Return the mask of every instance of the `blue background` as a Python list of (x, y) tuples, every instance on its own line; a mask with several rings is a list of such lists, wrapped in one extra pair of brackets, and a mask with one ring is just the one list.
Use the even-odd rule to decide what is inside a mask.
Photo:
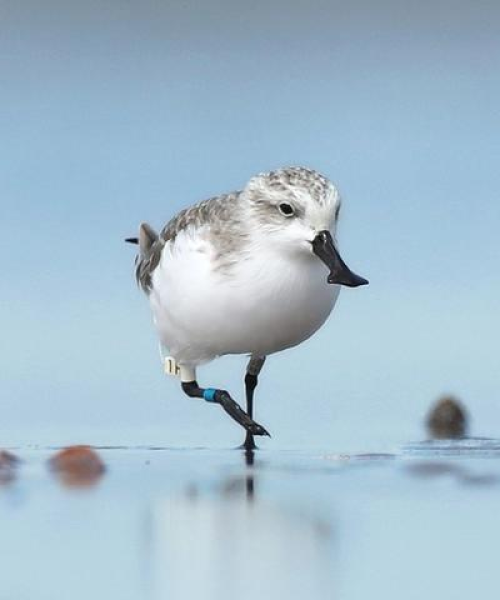
[[(275, 436), (265, 447), (318, 447), (334, 450), (383, 449), (424, 435), (422, 419), (431, 402), (442, 392), (455, 392), (464, 400), (473, 416), (473, 434), (496, 435), (500, 418), (498, 352), (499, 325), (500, 119), (500, 8), (497, 2), (212, 2), (17, 2), (3, 0), (0, 5), (0, 193), (1, 245), (0, 442), (5, 443), (106, 443), (229, 446), (242, 440), (240, 430), (216, 407), (184, 398), (176, 382), (163, 376), (146, 299), (137, 291), (133, 278), (133, 249), (122, 242), (145, 219), (158, 228), (184, 206), (210, 196), (242, 187), (252, 174), (291, 163), (315, 167), (338, 184), (344, 200), (339, 236), (342, 253), (352, 268), (370, 279), (370, 287), (343, 291), (334, 315), (320, 333), (302, 346), (269, 359), (257, 395), (257, 417)], [(200, 370), (200, 383), (225, 387), (241, 398), (244, 358), (231, 356)]]

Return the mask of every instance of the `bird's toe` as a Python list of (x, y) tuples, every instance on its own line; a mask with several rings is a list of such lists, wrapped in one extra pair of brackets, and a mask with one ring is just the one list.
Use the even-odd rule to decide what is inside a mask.
[(246, 429), (247, 429), (247, 431), (253, 435), (260, 436), (266, 436), (271, 437), (269, 432), (262, 426), (256, 422), (252, 422)]

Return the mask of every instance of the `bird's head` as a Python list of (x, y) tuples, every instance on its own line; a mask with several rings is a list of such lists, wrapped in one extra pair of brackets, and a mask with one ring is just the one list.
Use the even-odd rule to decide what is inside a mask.
[(354, 287), (367, 284), (367, 280), (351, 272), (338, 253), (334, 240), (341, 203), (340, 196), (336, 188), (327, 178), (312, 170), (301, 167), (288, 167), (256, 176), (251, 179), (243, 191), (249, 205), (250, 217), (255, 223), (260, 233), (273, 243), (285, 248), (291, 253), (297, 253), (305, 257), (323, 261), (330, 270), (327, 282)]

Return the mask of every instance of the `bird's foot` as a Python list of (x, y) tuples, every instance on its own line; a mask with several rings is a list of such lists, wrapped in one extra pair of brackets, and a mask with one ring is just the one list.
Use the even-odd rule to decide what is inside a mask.
[(252, 451), (258, 449), (258, 447), (255, 442), (254, 437), (251, 433), (247, 432), (246, 435), (244, 442), (239, 446), (236, 449), (243, 450), (246, 452)]
[(253, 442), (253, 436), (257, 435), (262, 436), (270, 436), (266, 429), (251, 418), (232, 398), (227, 391), (223, 390), (216, 390), (212, 400), (219, 403), (226, 412), (247, 431), (247, 437), (251, 437)]

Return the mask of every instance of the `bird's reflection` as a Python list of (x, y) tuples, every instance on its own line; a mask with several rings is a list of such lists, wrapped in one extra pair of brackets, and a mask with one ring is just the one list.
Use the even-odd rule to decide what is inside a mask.
[(233, 475), (225, 479), (221, 484), (220, 489), (223, 496), (227, 498), (234, 498), (244, 496), (247, 502), (252, 503), (255, 499), (255, 451), (252, 449), (243, 449), (242, 453), (244, 469), (243, 474)]
[[(265, 590), (269, 597), (293, 597), (298, 588), (304, 592), (304, 596), (314, 598), (325, 597), (325, 590), (330, 589), (332, 535), (330, 523), (306, 505), (292, 505), (288, 502), (281, 502), (259, 485), (261, 472), (270, 465), (256, 451), (243, 449), (231, 455), (231, 461), (216, 464), (223, 477), (216, 482), (193, 480), (177, 494), (168, 495), (156, 504), (152, 513), (150, 562), (149, 567), (152, 597), (156, 599), (204, 597), (208, 600), (233, 597), (243, 600), (253, 600)], [(195, 564), (197, 576), (192, 575)]]

